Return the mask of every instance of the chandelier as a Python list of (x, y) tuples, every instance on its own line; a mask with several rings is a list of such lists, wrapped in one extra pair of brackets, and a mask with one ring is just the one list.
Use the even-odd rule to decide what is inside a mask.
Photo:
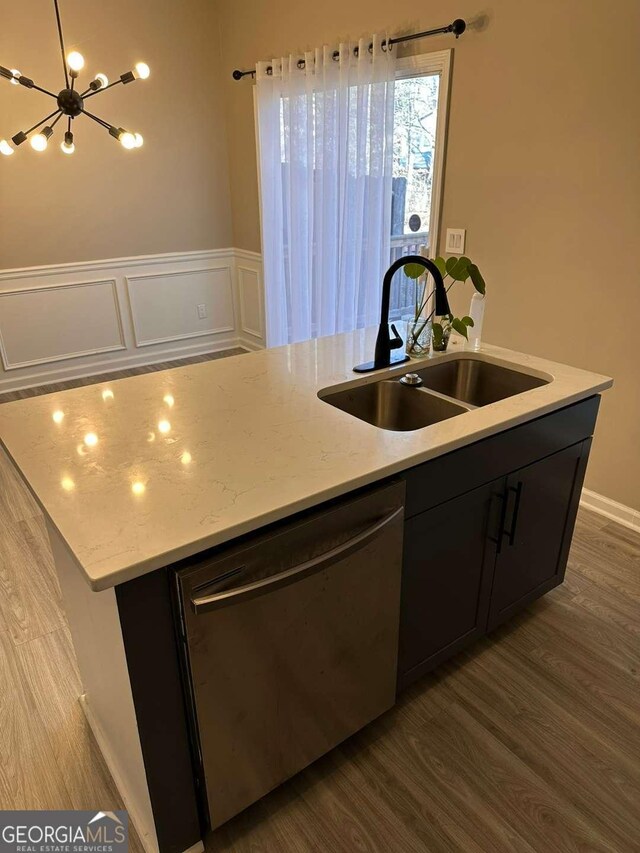
[(10, 140), (0, 139), (0, 153), (7, 156), (12, 155), (17, 147), (28, 139), (33, 149), (40, 152), (47, 148), (55, 126), (64, 116), (67, 120), (67, 127), (60, 148), (66, 154), (72, 154), (75, 149), (73, 127), (73, 121), (81, 115), (86, 116), (104, 128), (127, 149), (133, 149), (142, 146), (143, 138), (140, 134), (112, 125), (86, 109), (86, 102), (91, 98), (119, 84), (128, 84), (137, 79), (148, 79), (150, 72), (149, 66), (142, 62), (137, 63), (133, 71), (127, 71), (111, 84), (104, 73), (97, 73), (86, 90), (81, 92), (76, 86), (77, 79), (84, 66), (84, 58), (78, 51), (72, 51), (67, 56), (65, 49), (58, 0), (54, 0), (54, 4), (65, 80), (65, 86), (57, 95), (37, 85), (29, 78), (16, 69), (8, 69), (0, 65), (0, 78), (5, 78), (12, 84), (36, 90), (54, 99), (57, 105), (55, 110), (28, 130), (18, 132)]

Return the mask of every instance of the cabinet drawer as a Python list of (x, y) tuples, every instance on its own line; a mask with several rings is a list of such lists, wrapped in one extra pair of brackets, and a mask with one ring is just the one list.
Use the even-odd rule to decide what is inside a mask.
[(411, 469), (403, 475), (407, 486), (405, 512), (406, 519), (466, 492), (501, 477), (590, 437), (594, 431), (600, 400), (597, 395), (590, 398), (477, 442)]

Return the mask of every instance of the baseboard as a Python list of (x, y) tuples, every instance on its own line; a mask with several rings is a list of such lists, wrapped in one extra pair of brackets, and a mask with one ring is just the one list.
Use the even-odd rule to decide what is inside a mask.
[(580, 505), (586, 509), (593, 511), (615, 522), (640, 533), (640, 511), (634, 509), (599, 494), (588, 489), (584, 488), (581, 496)]
[(262, 342), (254, 340), (251, 340), (245, 337), (240, 337), (236, 345), (245, 349), (251, 352), (255, 351), (259, 351), (265, 348), (265, 344)]

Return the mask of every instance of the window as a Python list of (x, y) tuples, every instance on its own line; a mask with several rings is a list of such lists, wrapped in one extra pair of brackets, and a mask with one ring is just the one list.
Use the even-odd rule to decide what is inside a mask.
[[(390, 263), (405, 255), (419, 253), (422, 246), (427, 245), (431, 258), (435, 254), (442, 194), (442, 179), (450, 68), (450, 50), (399, 59), (394, 98), (394, 156)], [(414, 283), (399, 275), (394, 284), (391, 300), (391, 316), (395, 319), (413, 310)]]
[[(327, 47), (306, 58), (303, 64), (293, 56), (284, 59), (286, 70), (276, 73), (263, 62), (258, 67), (256, 95), (267, 336), (269, 346), (357, 329), (378, 322), (382, 279), (389, 264), (400, 256), (417, 253), (425, 243), (433, 256), (438, 227), (451, 51), (400, 59), (384, 54), (378, 41), (376, 64), (365, 51), (351, 55), (338, 65)], [(393, 285), (390, 314), (394, 320), (412, 309), (415, 285), (399, 274)]]

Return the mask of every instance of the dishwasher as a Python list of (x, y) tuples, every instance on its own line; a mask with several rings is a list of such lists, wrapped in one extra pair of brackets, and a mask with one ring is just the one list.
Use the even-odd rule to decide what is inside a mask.
[(183, 669), (201, 805), (211, 829), (222, 824), (391, 707), (395, 703), (403, 532), (404, 483), (393, 482), (310, 512), (205, 555), (177, 564), (174, 578)]

